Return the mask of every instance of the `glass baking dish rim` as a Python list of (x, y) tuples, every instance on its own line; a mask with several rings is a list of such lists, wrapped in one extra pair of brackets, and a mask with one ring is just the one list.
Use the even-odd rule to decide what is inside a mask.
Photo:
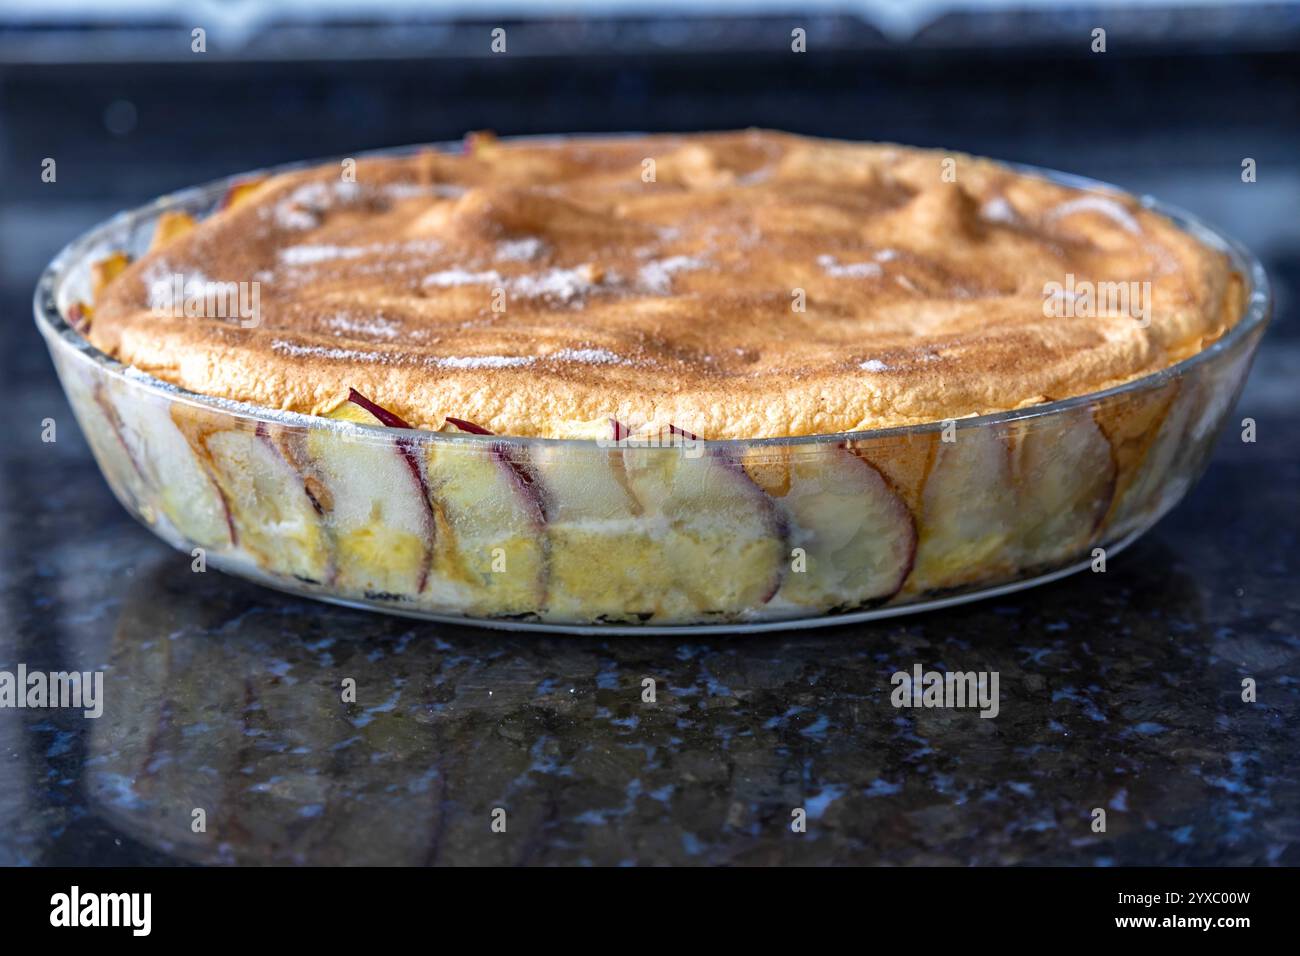
[[(334, 421), (305, 413), (272, 409), (265, 406), (189, 391), (120, 362), (98, 349), (69, 324), (58, 307), (59, 290), (71, 272), (84, 258), (102, 247), (107, 234), (132, 228), (182, 204), (215, 201), (241, 183), (287, 172), (341, 161), (342, 156), (296, 161), (239, 173), (162, 195), (141, 206), (121, 211), (80, 234), (57, 253), (38, 279), (33, 304), (37, 327), (51, 345), (57, 340), (114, 377), (180, 403), (264, 423), (293, 427), (343, 427), (390, 441), (396, 437), (427, 442), (469, 445), (486, 442), (528, 446), (593, 448), (602, 444), (593, 439), (551, 438), (536, 436), (480, 435)], [(1236, 324), (1212, 344), (1172, 365), (1109, 388), (1023, 408), (931, 422), (857, 431), (791, 436), (703, 440), (710, 448), (755, 448), (897, 440), (939, 431), (951, 420), (957, 429), (992, 427), (1061, 413), (1110, 399), (1154, 389), (1235, 348), (1268, 323), (1272, 305), (1271, 287), (1261, 262), (1243, 244), (1185, 210), (1146, 195), (1137, 197), (1143, 207), (1165, 216), (1201, 242), (1228, 255), (1233, 266), (1249, 283), (1246, 309)], [(1010, 169), (1069, 187), (1093, 192), (1132, 195), (1119, 187), (1088, 177), (1024, 163), (1001, 162)], [(394, 157), (430, 150), (463, 151), (463, 141), (418, 144), (357, 152), (348, 158)], [(503, 137), (503, 141), (564, 141), (564, 136)], [(589, 137), (617, 139), (642, 134), (624, 133)], [(629, 440), (625, 447), (654, 447)]]

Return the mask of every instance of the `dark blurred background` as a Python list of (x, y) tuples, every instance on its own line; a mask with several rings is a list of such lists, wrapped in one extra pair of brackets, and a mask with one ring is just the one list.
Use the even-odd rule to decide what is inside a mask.
[[(660, 131), (763, 126), (814, 134), (942, 146), (1083, 173), (1184, 206), (1242, 239), (1263, 258), (1278, 289), (1278, 319), (1261, 362), (1281, 361), (1293, 340), (1300, 271), (1300, 4), (1225, 2), (1087, 4), (1036, 0), (786, 2), (769, 0), (556, 4), (382, 0), (253, 0), (170, 4), (146, 0), (4, 0), (0, 13), (0, 325), (5, 341), (18, 341), (22, 371), (42, 375), (48, 367), (30, 324), (28, 298), (40, 269), (58, 248), (96, 220), (165, 191), (265, 164), (413, 142), (452, 139), (477, 128), (508, 134), (581, 131)], [(1240, 164), (1248, 156), (1258, 163), (1257, 182), (1242, 183)], [(57, 159), (57, 183), (41, 182), (41, 161)], [(793, 28), (806, 30), (807, 53), (790, 52)], [(494, 27), (506, 29), (506, 53), (489, 48)], [(1094, 28), (1106, 30), (1106, 53), (1092, 52)], [(192, 30), (206, 30), (206, 52), (193, 52)]]

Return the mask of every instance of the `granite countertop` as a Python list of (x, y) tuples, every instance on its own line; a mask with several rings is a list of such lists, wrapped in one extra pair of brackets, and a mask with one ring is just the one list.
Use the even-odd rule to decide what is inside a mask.
[[(1300, 661), (1298, 569), (1300, 426), (1292, 384), (1300, 347), (1271, 333), (1235, 418), (1256, 417), (1260, 440), (1244, 445), (1233, 428), (1190, 498), (1107, 568), (1005, 598), (880, 623), (751, 636), (589, 638), (505, 633), (386, 617), (290, 598), (211, 571), (202, 575), (125, 514), (94, 467), (34, 331), (8, 314), (18, 346), (3, 358), (11, 388), (0, 449), (0, 670), (105, 670), (103, 716), (91, 720), (72, 710), (0, 710), (0, 863), (769, 863), (1300, 864), (1300, 771), (1296, 767)], [(996, 720), (969, 711), (893, 709), (889, 675), (919, 662), (928, 668), (999, 671), (1001, 704)], [(1092, 832), (1092, 808), (1107, 808), (1107, 832)], [(1258, 702), (1241, 701), (1242, 678), (1257, 681)], [(41, 421), (56, 419), (57, 442), (41, 442)], [(807, 833), (791, 832), (791, 811), (806, 810)], [(356, 680), (357, 703), (340, 701), (344, 678)], [(642, 702), (643, 678), (656, 679), (657, 701)], [(493, 809), (505, 809), (506, 833), (492, 832)], [(194, 809), (204, 810), (207, 832), (193, 832)]]

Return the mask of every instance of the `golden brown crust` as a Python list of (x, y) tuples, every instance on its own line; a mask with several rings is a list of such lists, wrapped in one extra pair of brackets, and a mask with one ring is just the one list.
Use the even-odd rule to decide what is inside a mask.
[[(703, 135), (507, 143), (481, 137), (464, 156), (431, 152), (357, 162), (352, 183), (333, 164), (262, 181), (194, 230), (178, 230), (110, 283), (96, 307), (90, 339), (123, 361), (196, 392), (313, 414), (331, 406), (352, 386), (418, 427), (439, 427), (449, 414), (501, 433), (564, 437), (595, 418), (671, 422), (710, 439), (812, 434), (907, 424), (999, 411), (1094, 391), (1167, 367), (1221, 336), (1241, 315), (1240, 285), (1225, 258), (1125, 195), (1084, 193), (959, 154), (749, 131)], [(184, 317), (159, 308), (155, 284), (183, 280), (258, 283), (258, 325), (241, 328), (239, 318)], [(1050, 318), (1044, 315), (1045, 286), (1081, 282), (1150, 282), (1150, 326), (1127, 314)]]

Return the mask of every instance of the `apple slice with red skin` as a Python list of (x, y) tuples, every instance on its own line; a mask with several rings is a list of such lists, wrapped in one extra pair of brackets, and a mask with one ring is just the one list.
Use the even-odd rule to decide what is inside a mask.
[(622, 451), (628, 488), (640, 506), (643, 523), (658, 540), (659, 559), (650, 572), (661, 601), (654, 614), (654, 621), (689, 621), (714, 617), (733, 618), (769, 602), (780, 588), (787, 561), (787, 531), (782, 513), (732, 456), (673, 424), (667, 426), (653, 443), (629, 442)]
[(369, 412), (371, 416), (387, 427), (411, 430), (412, 426), (399, 416), (367, 398), (354, 388), (349, 388), (349, 393), (346, 400)]
[(785, 513), (789, 530), (790, 566), (776, 599), (814, 610), (848, 610), (884, 602), (899, 591), (910, 572), (916, 555), (917, 536), (914, 515), (878, 469), (842, 444), (813, 443), (796, 446), (752, 446), (742, 459), (746, 471)]
[[(354, 388), (350, 388), (347, 401), (368, 413), (385, 427), (409, 430), (413, 427), (400, 417), (365, 397)], [(418, 449), (409, 440), (399, 439), (396, 444), (406, 462), (412, 476), (419, 486), (427, 500), (427, 481), (420, 463)]]
[(83, 335), (89, 331), (93, 316), (93, 308), (85, 302), (75, 301), (68, 308), (66, 318), (67, 322), (74, 330)]
[(111, 487), (129, 509), (139, 513), (144, 520), (152, 525), (156, 520), (152, 505), (154, 491), (141, 464), (136, 461), (123, 437), (117, 410), (110, 398), (102, 381), (86, 382), (84, 393), (80, 384), (68, 383), (69, 397), (80, 424), (94, 455)]
[(139, 462), (155, 490), (155, 500), (172, 525), (190, 541), (206, 548), (221, 549), (234, 545), (236, 532), (228, 504), (211, 470), (195, 455), (177, 423), (172, 403), (147, 396), (125, 393), (115, 400), (122, 437), (134, 460)]
[(1121, 512), (1127, 508), (1129, 488), (1137, 482), (1150, 452), (1162, 430), (1162, 424), (1169, 415), (1180, 386), (1179, 380), (1171, 380), (1153, 389), (1139, 394), (1120, 395), (1099, 403), (1094, 412), (1094, 419), (1110, 445), (1116, 466), (1116, 487), (1109, 511), (1102, 526), (1109, 532), (1116, 524)]
[(103, 416), (95, 431), (113, 435), (115, 456), (124, 457), (129, 466), (118, 463), (112, 468), (119, 481), (124, 480), (139, 510), (152, 524), (155, 506), (185, 539), (204, 548), (224, 548), (234, 544), (234, 531), (227, 505), (210, 471), (197, 459), (171, 414), (170, 403), (133, 392), (118, 394), (101, 382), (92, 389), (95, 408)]
[(1095, 411), (1097, 423), (1111, 444), (1118, 467), (1117, 484), (1111, 506), (1102, 523), (1106, 540), (1114, 540), (1142, 527), (1151, 516), (1157, 516), (1186, 489), (1186, 480), (1174, 467), (1188, 439), (1197, 401), (1188, 379), (1175, 378), (1151, 390), (1114, 398), (1101, 404)]
[[(536, 477), (530, 466), (526, 463), (522, 452), (512, 449), (508, 443), (494, 443), (493, 456), (508, 468), (519, 487), (520, 493), (536, 507), (538, 521), (545, 521), (545, 502), (537, 485)], [(494, 433), (480, 426), (462, 419), (446, 417), (445, 422), (466, 433), (483, 436), (490, 436)]]
[[(470, 613), (495, 616), (518, 616), (540, 613), (545, 603), (547, 570), (545, 510), (540, 483), (521, 449), (506, 441), (450, 441), (434, 439), (425, 444), (430, 497), (438, 523), (430, 601)], [(463, 419), (447, 419), (449, 427), (466, 434), (486, 436), (491, 432)]]
[(1017, 493), (1015, 546), (1021, 570), (1030, 571), (1085, 557), (1109, 508), (1116, 485), (1116, 464), (1109, 442), (1095, 422), (1089, 407), (1022, 422), (1018, 438), (1013, 442), (1012, 473)]
[[(425, 590), (432, 561), (436, 525), (419, 448), (410, 439), (341, 433), (323, 428), (309, 431), (306, 441), (307, 486), (324, 517), (335, 551), (335, 586), (347, 593), (382, 599), (413, 599)], [(326, 414), (326, 418), (407, 430), (408, 423), (351, 388), (346, 398)]]
[(674, 576), (650, 521), (628, 483), (623, 449), (616, 444), (629, 436), (630, 430), (618, 420), (604, 418), (569, 426), (561, 437), (590, 441), (588, 445), (537, 443), (530, 457), (545, 490), (549, 563), (545, 619), (560, 622), (637, 622), (651, 619), (662, 609), (663, 595), (674, 587)]
[(918, 517), (918, 544), (915, 565), (903, 589), (907, 594), (947, 590), (1011, 576), (1016, 569), (1015, 541), (1017, 500), (1011, 472), (1011, 436), (982, 427), (956, 428), (951, 442), (940, 440), (933, 444), (933, 460), (925, 477)]
[(331, 550), (318, 503), (312, 496), (295, 462), (298, 452), (291, 447), (298, 435), (259, 422), (254, 430), (229, 428), (227, 418), (201, 410), (176, 406), (172, 416), (198, 458), (209, 468), (228, 506), (240, 547), (267, 571), (314, 584), (328, 583), (334, 578)]
[[(136, 462), (123, 438), (116, 408), (109, 396), (105, 382), (96, 371), (85, 372), (80, 367), (65, 367), (56, 361), (71, 406), (94, 457), (111, 489), (128, 510), (138, 513), (143, 520), (152, 525), (156, 519), (151, 506), (152, 492), (140, 463)], [(68, 306), (65, 320), (78, 332), (84, 335), (90, 329), (93, 307), (79, 299)]]
[(473, 434), (485, 436), (493, 435), (494, 433), (483, 427), (465, 420), (448, 416), (445, 421), (454, 426), (457, 430)]
[(1239, 396), (1241, 386), (1231, 387), (1230, 383), (1245, 383), (1254, 353), (1243, 352), (1227, 358), (1212, 371), (1207, 369), (1204, 374), (1185, 376), (1181, 379), (1177, 403), (1185, 407), (1185, 411), (1176, 408), (1170, 415), (1183, 419), (1177, 452), (1169, 466), (1162, 492), (1163, 504), (1181, 499), (1190, 484), (1199, 478), (1214, 451), (1215, 441)]

